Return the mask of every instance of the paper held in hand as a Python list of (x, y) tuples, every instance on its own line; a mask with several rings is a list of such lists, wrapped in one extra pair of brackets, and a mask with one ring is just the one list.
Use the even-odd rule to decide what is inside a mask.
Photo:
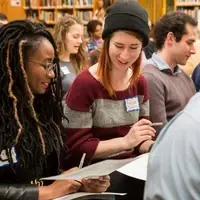
[(130, 159), (112, 160), (106, 160), (90, 165), (77, 170), (69, 173), (57, 175), (58, 176), (53, 176), (45, 178), (40, 179), (42, 180), (58, 180), (73, 179), (79, 181), (80, 181), (84, 178), (99, 178), (97, 177), (108, 175), (125, 165), (133, 161), (136, 158), (130, 158)]
[(119, 172), (128, 176), (138, 179), (146, 181), (147, 175), (147, 170), (149, 155), (149, 153), (145, 153), (147, 154), (143, 154), (137, 157), (136, 158), (136, 159), (122, 167), (117, 170)]
[(87, 200), (92, 199), (92, 200), (96, 199), (100, 200), (98, 199), (105, 200), (113, 200), (115, 195), (119, 196), (123, 196), (127, 194), (125, 193), (113, 193), (109, 192), (97, 193), (79, 192), (76, 193), (72, 194), (70, 194), (59, 198), (53, 199), (56, 200), (76, 200), (74, 199), (79, 200)]
[[(42, 179), (45, 180), (54, 180), (73, 179), (79, 181), (83, 178), (96, 178), (102, 176), (108, 175), (117, 170), (117, 171), (131, 177), (143, 180), (146, 180), (147, 172), (147, 165), (148, 161), (149, 153), (147, 153), (140, 156), (134, 158), (121, 160), (107, 160), (88, 166), (67, 174), (61, 174), (61, 175), (44, 178)], [(117, 195), (118, 195), (122, 196), (127, 194), (125, 193), (109, 193), (111, 192), (98, 193), (76, 192), (78, 193), (71, 194), (55, 199), (56, 200), (77, 200), (100, 199), (113, 200), (113, 197)]]
[(117, 171), (131, 177), (143, 180), (146, 180), (147, 172), (147, 166), (149, 155), (149, 153), (147, 153), (137, 157), (128, 159), (116, 160), (105, 160), (85, 167), (72, 172), (66, 174), (62, 174), (55, 176), (43, 178), (40, 180), (56, 180), (73, 179), (79, 181), (80, 181), (84, 178), (99, 178), (97, 177), (108, 175), (117, 170)]

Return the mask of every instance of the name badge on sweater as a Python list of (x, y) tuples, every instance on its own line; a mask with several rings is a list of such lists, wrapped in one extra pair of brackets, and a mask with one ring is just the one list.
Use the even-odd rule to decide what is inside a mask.
[(125, 99), (125, 103), (126, 111), (129, 112), (135, 111), (140, 109), (139, 104), (138, 98), (136, 95), (136, 97)]
[[(9, 165), (8, 157), (6, 153), (6, 150), (2, 150), (0, 154), (0, 167), (7, 166), (5, 165)], [(13, 163), (17, 163), (17, 155), (15, 149), (15, 147), (12, 147), (11, 151), (11, 155), (13, 162)]]
[(70, 73), (70, 72), (67, 67), (68, 66), (64, 66), (60, 68), (62, 69), (61, 70), (64, 74), (65, 75)]

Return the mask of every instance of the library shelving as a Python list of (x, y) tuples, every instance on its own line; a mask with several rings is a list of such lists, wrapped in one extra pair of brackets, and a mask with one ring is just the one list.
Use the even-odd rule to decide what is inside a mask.
[(74, 15), (78, 17), (82, 20), (84, 24), (88, 24), (87, 23), (92, 17), (92, 15), (94, 7), (93, 5), (95, 0), (24, 0), (24, 9), (27, 16), (31, 16), (38, 21), (45, 21), (46, 24), (50, 26), (54, 26), (60, 17), (65, 15), (66, 13)]
[(199, 25), (198, 25), (200, 29), (200, 0), (174, 0), (174, 10), (179, 11), (181, 11), (190, 15), (195, 18), (198, 22)]

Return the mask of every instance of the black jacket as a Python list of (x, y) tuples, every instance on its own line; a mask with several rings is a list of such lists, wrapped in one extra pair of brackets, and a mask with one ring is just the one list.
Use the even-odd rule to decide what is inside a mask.
[(36, 173), (35, 167), (29, 168), (14, 167), (14, 171), (10, 166), (11, 165), (5, 165), (0, 167), (0, 200), (38, 200), (39, 194), (38, 185), (48, 185), (52, 183), (53, 182), (47, 181), (40, 181), (40, 178), (44, 177), (53, 176), (58, 174), (58, 158), (55, 152), (53, 152), (48, 156), (47, 163), (43, 168), (38, 168), (37, 172), (37, 176)]
[(21, 185), (23, 184), (16, 185), (10, 184), (12, 185), (6, 184), (1, 184), (0, 187), (0, 199), (3, 200), (38, 200), (39, 193), (38, 190), (38, 186), (36, 185)]

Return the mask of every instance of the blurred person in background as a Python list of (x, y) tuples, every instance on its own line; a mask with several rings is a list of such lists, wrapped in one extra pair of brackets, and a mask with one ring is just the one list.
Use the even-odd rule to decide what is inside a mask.
[(107, 7), (109, 7), (111, 5), (110, 0), (97, 0), (97, 8), (94, 12), (93, 19), (96, 19), (101, 21), (102, 23), (104, 20), (105, 14)]
[(60, 18), (60, 19), (55, 26), (54, 33), (54, 38), (57, 45), (57, 47), (59, 55), (61, 72), (63, 91), (63, 99), (65, 99), (65, 96), (69, 88), (73, 82), (78, 73), (85, 67), (88, 65), (87, 61), (88, 59), (87, 54), (86, 47), (83, 36), (84, 34), (84, 28), (82, 22), (76, 16), (68, 15), (68, 14)]
[(87, 45), (88, 49), (89, 52), (95, 49), (100, 45), (101, 45), (103, 41), (102, 38), (102, 22), (98, 20), (90, 20), (87, 25), (87, 30), (89, 38), (89, 41)]

